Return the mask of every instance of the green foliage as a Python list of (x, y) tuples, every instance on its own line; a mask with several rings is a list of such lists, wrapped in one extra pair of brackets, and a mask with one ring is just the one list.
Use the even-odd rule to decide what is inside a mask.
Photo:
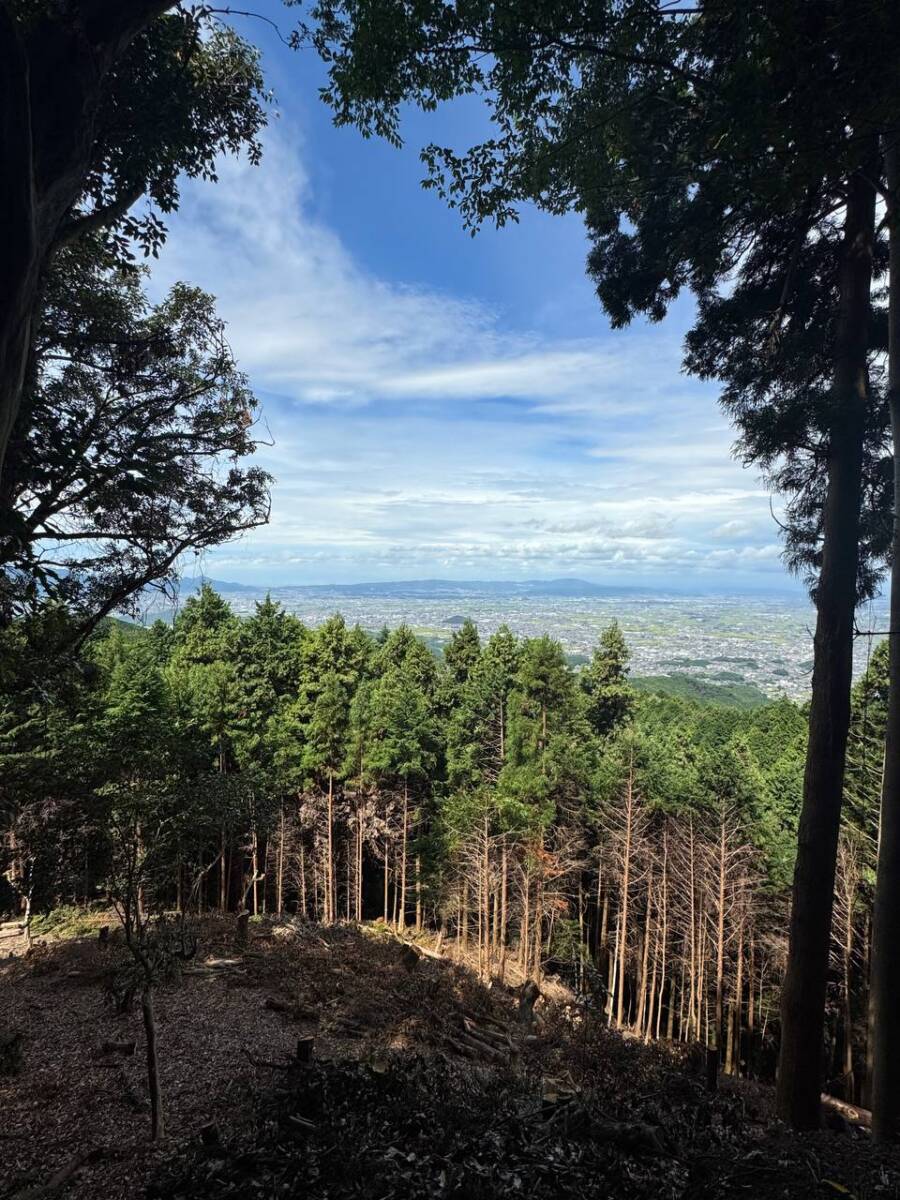
[(674, 673), (670, 675), (644, 676), (634, 676), (631, 681), (634, 688), (643, 691), (743, 709), (748, 709), (768, 703), (768, 697), (753, 683), (732, 683), (710, 682), (703, 678), (681, 673)]
[(586, 715), (594, 731), (601, 736), (610, 734), (627, 719), (633, 706), (633, 694), (628, 683), (628, 667), (629, 653), (618, 622), (614, 621), (603, 632), (589, 665), (581, 674), (581, 683), (587, 699)]
[[(760, 466), (787, 497), (787, 562), (813, 582), (819, 566), (827, 457), (833, 438), (847, 436), (830, 388), (839, 297), (842, 232), (836, 219), (855, 175), (884, 195), (884, 171), (876, 142), (900, 112), (900, 95), (893, 66), (900, 51), (900, 32), (893, 0), (874, 0), (860, 21), (852, 5), (839, 2), (811, 8), (802, 0), (763, 5), (680, 8), (653, 3), (513, 0), (487, 5), (475, 0), (427, 0), (412, 7), (399, 0), (318, 0), (296, 39), (319, 50), (329, 76), (322, 94), (337, 123), (400, 142), (402, 116), (411, 105), (428, 112), (453, 98), (476, 95), (487, 108), (489, 136), (475, 146), (424, 146), (425, 186), (436, 190), (473, 233), (486, 222), (504, 225), (528, 203), (554, 214), (577, 212), (584, 220), (590, 245), (588, 268), (602, 306), (616, 328), (642, 316), (658, 322), (685, 289), (698, 300), (697, 322), (687, 337), (686, 369), (724, 384), (723, 404), (740, 429), (740, 455)], [(859, 591), (874, 588), (889, 539), (890, 479), (886, 408), (880, 361), (884, 348), (884, 319), (872, 321), (868, 350), (871, 397), (866, 407)], [(875, 278), (886, 271), (886, 223), (876, 234)]]
[(181, 555), (221, 543), (268, 518), (268, 476), (259, 467), (240, 464), (256, 450), (253, 428), (257, 402), (235, 362), (210, 296), (180, 283), (155, 307), (144, 296), (142, 274), (123, 268), (94, 241), (81, 241), (58, 254), (45, 285), (40, 336), (19, 421), (7, 485), (11, 509), (3, 526), (16, 536), (0, 536), (0, 605), (7, 616), (29, 614), (49, 597), (65, 604), (86, 630), (112, 610), (136, 612), (145, 587), (169, 588)]
[(40, 913), (31, 919), (31, 936), (36, 938), (49, 937), (64, 940), (88, 936), (96, 931), (97, 923), (95, 918), (82, 907), (71, 905), (64, 905), (52, 909), (45, 913)]
[[(442, 882), (479, 839), (502, 839), (548, 872), (559, 856), (603, 846), (621, 811), (623, 788), (629, 775), (648, 820), (705, 823), (724, 809), (738, 814), (744, 835), (756, 846), (767, 886), (777, 892), (787, 885), (792, 864), (806, 734), (806, 715), (787, 699), (747, 709), (631, 690), (627, 677), (627, 649), (616, 625), (605, 631), (589, 666), (576, 671), (551, 637), (517, 639), (504, 627), (481, 645), (473, 627), (459, 629), (449, 661), (439, 664), (405, 626), (375, 640), (336, 616), (310, 631), (268, 598), (241, 621), (208, 584), (186, 601), (170, 629), (159, 622), (149, 629), (108, 622), (85, 649), (79, 669), (59, 679), (54, 694), (4, 691), (0, 708), (0, 799), (5, 825), (28, 850), (36, 899), (50, 902), (83, 879), (85, 856), (94, 864), (90, 894), (122, 875), (122, 862), (138, 862), (149, 894), (171, 897), (172, 862), (186, 860), (200, 873), (229, 841), (239, 861), (268, 836), (277, 847), (284, 813), (297, 812), (312, 852), (326, 834), (324, 797), (331, 792), (333, 820), (379, 855), (397, 832), (402, 799), (409, 812), (409, 854), (421, 857), (423, 894), (440, 904)], [(884, 651), (856, 692), (854, 727), (860, 768), (849, 808), (853, 819), (871, 825), (875, 795), (864, 738), (882, 736), (884, 715)]]

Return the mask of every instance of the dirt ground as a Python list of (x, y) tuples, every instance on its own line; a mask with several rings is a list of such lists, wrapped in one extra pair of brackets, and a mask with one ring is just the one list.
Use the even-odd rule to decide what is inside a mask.
[[(22, 1200), (63, 1193), (68, 1200), (136, 1200), (151, 1182), (158, 1196), (366, 1195), (364, 1174), (393, 1181), (371, 1195), (474, 1195), (473, 1178), (491, 1179), (477, 1195), (511, 1195), (525, 1184), (532, 1195), (582, 1195), (587, 1181), (607, 1181), (599, 1196), (900, 1196), (900, 1160), (876, 1155), (865, 1132), (844, 1126), (800, 1139), (773, 1122), (770, 1090), (748, 1083), (725, 1083), (716, 1097), (706, 1097), (690, 1057), (617, 1037), (570, 1002), (560, 986), (538, 1004), (536, 1026), (521, 1020), (516, 990), (483, 986), (469, 968), (427, 953), (424, 957), (381, 928), (251, 925), (247, 949), (235, 947), (232, 923), (210, 920), (199, 929), (199, 949), (178, 980), (156, 990), (166, 1129), (164, 1143), (151, 1146), (141, 1010), (116, 1016), (105, 989), (111, 966), (125, 954), (115, 936), (104, 946), (94, 936), (42, 946), (0, 961), (0, 1023), (24, 1035), (20, 1072), (0, 1079), (0, 1196)], [(314, 1130), (322, 1115), (309, 1119), (312, 1091), (344, 1133), (313, 1134), (301, 1150), (285, 1142), (284, 1130)], [(299, 1039), (314, 1038), (315, 1074), (306, 1075), (300, 1097), (293, 1071)], [(399, 1147), (420, 1143), (414, 1172), (398, 1175)], [(362, 1122), (353, 1139), (352, 1172), (336, 1173), (348, 1132)], [(215, 1125), (216, 1159), (197, 1158), (204, 1128)], [(78, 1160), (82, 1165), (59, 1189), (45, 1190), (54, 1173)], [(503, 1138), (485, 1133), (502, 1111)], [(134, 1055), (103, 1047), (134, 1041)]]

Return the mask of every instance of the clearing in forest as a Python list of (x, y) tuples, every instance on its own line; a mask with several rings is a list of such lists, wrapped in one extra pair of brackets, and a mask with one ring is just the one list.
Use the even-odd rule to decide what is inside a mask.
[(201, 925), (199, 951), (177, 980), (157, 990), (156, 1005), (168, 1136), (160, 1146), (151, 1146), (140, 1013), (115, 1013), (109, 993), (110, 974), (123, 953), (114, 935), (106, 945), (92, 937), (35, 948), (0, 964), (0, 1006), (23, 1038), (19, 1073), (0, 1079), (0, 1194), (21, 1200), (59, 1194), (72, 1198), (279, 1196), (380, 1197), (578, 1196), (649, 1197), (900, 1195), (900, 1162), (872, 1155), (867, 1132), (847, 1126), (803, 1137), (786, 1134), (772, 1119), (769, 1090), (750, 1083), (724, 1083), (716, 1096), (706, 1094), (693, 1055), (610, 1034), (601, 1018), (566, 1000), (563, 988), (548, 989), (530, 1015), (520, 987), (484, 986), (469, 968), (405, 943), (381, 927), (256, 923), (245, 951), (234, 945), (232, 925), (210, 919)]

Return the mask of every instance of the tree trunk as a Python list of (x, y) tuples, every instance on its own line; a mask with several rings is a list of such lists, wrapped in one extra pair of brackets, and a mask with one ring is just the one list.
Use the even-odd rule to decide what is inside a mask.
[(756, 968), (755, 939), (751, 929), (749, 943), (748, 976), (747, 1036), (747, 1074), (752, 1075), (755, 1068), (755, 1019), (756, 1013), (755, 990), (755, 972)]
[(619, 964), (619, 988), (616, 1013), (616, 1026), (622, 1028), (624, 1015), (624, 1002), (625, 958), (629, 901), (633, 812), (633, 752), (629, 766), (625, 802), (625, 815), (626, 825), (620, 912), (619, 945), (617, 949), (617, 957)]
[(333, 923), (335, 916), (335, 890), (333, 844), (333, 772), (329, 771), (328, 778), (327, 811), (327, 856), (325, 878), (325, 923)]
[(840, 299), (836, 322), (833, 397), (826, 499), (822, 527), (822, 559), (816, 598), (817, 610), (808, 746), (793, 888), (788, 965), (782, 991), (782, 1028), (776, 1098), (778, 1114), (796, 1129), (811, 1129), (819, 1126), (825, 1003), (836, 858), (850, 711), (853, 631), (857, 578), (863, 435), (868, 399), (867, 362), (875, 207), (872, 166), (868, 165), (849, 179), (840, 267)]
[[(853, 929), (852, 910), (848, 910), (843, 951), (843, 1075), (845, 1082), (845, 1099), (851, 1103), (855, 1102), (855, 1088), (853, 1054), (853, 1026), (851, 980), (853, 941)], [(879, 1136), (879, 1140), (888, 1140), (884, 1137)]]
[(734, 1027), (734, 1050), (729, 1071), (736, 1076), (740, 1076), (741, 1070), (743, 991), (744, 971), (744, 915), (742, 911), (739, 933), (736, 979), (732, 1018)]
[(151, 1109), (151, 1137), (154, 1142), (161, 1140), (164, 1134), (164, 1123), (163, 1102), (159, 1072), (157, 1049), (157, 1034), (152, 994), (152, 989), (146, 985), (142, 993), (142, 1013), (145, 1032), (148, 1081)]
[(648, 876), (645, 920), (642, 941), (641, 964), (640, 978), (638, 988), (638, 1004), (635, 1025), (636, 1033), (641, 1034), (646, 1013), (649, 954), (652, 913), (652, 894), (653, 874), (651, 869)]
[(716, 945), (716, 968), (714, 1022), (708, 1042), (708, 1053), (709, 1057), (708, 1070), (711, 1076), (718, 1073), (721, 1054), (721, 1037), (723, 1026), (724, 952), (725, 930), (726, 853), (726, 827), (724, 813), (720, 823), (718, 875)]
[(889, 690), (879, 834), (877, 873), (874, 902), (869, 1011), (871, 1024), (870, 1039), (872, 1046), (872, 1131), (876, 1142), (895, 1140), (900, 1132), (900, 945), (897, 926), (900, 909), (900, 200), (900, 149), (895, 142), (887, 149), (887, 180), (890, 203), (889, 329), (888, 390), (893, 449), (893, 477), (894, 499), (890, 601)]
[(385, 925), (389, 925), (389, 875), (390, 853), (390, 845), (387, 834), (385, 834), (384, 845), (384, 869), (383, 892), (383, 921)]
[(219, 905), (220, 911), (224, 914), (227, 909), (227, 872), (226, 849), (226, 837), (224, 827), (220, 829), (220, 865), (219, 880), (220, 886)]
[(300, 873), (301, 895), (301, 905), (304, 918), (306, 917), (308, 912), (307, 901), (307, 885), (305, 855), (305, 847), (303, 841), (301, 832), (300, 851)]
[(485, 814), (483, 832), (483, 857), (482, 862), (483, 884), (483, 906), (484, 944), (485, 963), (484, 978), (488, 980), (491, 970), (491, 935), (490, 912), (490, 871), (489, 848), (489, 825), (487, 813)]
[[(663, 856), (661, 893), (662, 915), (660, 980), (658, 994), (656, 1028), (656, 1039), (660, 1040), (663, 1004), (666, 984), (668, 929), (668, 828), (665, 824), (663, 831)], [(667, 1040), (671, 1041), (671, 998), (670, 996), (669, 1029)]]
[(417, 854), (414, 861), (415, 879), (415, 927), (417, 932), (421, 932), (423, 925), (423, 912), (422, 897), (421, 874), (421, 857)]
[(283, 912), (283, 890), (284, 868), (285, 828), (285, 822), (284, 809), (282, 804), (280, 815), (279, 842), (276, 882), (276, 915), (281, 916)]
[(500, 949), (499, 976), (501, 984), (505, 981), (507, 946), (508, 904), (508, 856), (506, 840), (504, 835), (501, 851), (501, 871), (500, 924)]
[(400, 878), (399, 918), (398, 925), (401, 930), (405, 929), (406, 923), (407, 866), (408, 822), (408, 782), (404, 778), (402, 848)]
[(615, 1008), (616, 987), (618, 987), (620, 942), (619, 933), (621, 921), (621, 908), (616, 917), (614, 949), (610, 962), (610, 968), (608, 992), (608, 1005), (607, 1010), (608, 1024), (612, 1025)]

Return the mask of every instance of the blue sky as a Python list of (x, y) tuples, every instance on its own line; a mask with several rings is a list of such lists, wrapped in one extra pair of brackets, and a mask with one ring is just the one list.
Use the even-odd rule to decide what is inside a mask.
[[(422, 190), (419, 147), (433, 139), (463, 147), (483, 129), (482, 111), (470, 101), (429, 117), (409, 113), (402, 151), (334, 127), (315, 91), (322, 75), (313, 55), (287, 50), (264, 23), (244, 20), (238, 26), (263, 49), (266, 77), (275, 94), (261, 167), (225, 160), (218, 184), (188, 183), (154, 274), (154, 292), (184, 278), (215, 294), (235, 352), (261, 400), (274, 445), (260, 449), (259, 459), (275, 476), (271, 525), (204, 556), (202, 570), (210, 576), (266, 585), (419, 578), (533, 578), (574, 575), (604, 583), (707, 589), (787, 587), (768, 495), (756, 476), (731, 458), (731, 431), (716, 406), (717, 389), (680, 373), (681, 339), (691, 319), (690, 302), (680, 301), (664, 324), (611, 331), (584, 273), (585, 238), (579, 221), (525, 210), (520, 225), (469, 237), (435, 194)], [(292, 14), (273, 2), (262, 7), (287, 29)]]

